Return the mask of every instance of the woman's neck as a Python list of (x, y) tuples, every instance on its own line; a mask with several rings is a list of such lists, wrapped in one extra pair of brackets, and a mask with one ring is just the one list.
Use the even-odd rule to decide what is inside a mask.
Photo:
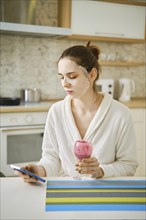
[(72, 108), (75, 109), (77, 108), (81, 110), (80, 111), (84, 112), (91, 111), (91, 112), (98, 108), (103, 98), (104, 97), (100, 94), (94, 91), (91, 91), (93, 92), (89, 94), (85, 94), (87, 95), (79, 99), (76, 99), (78, 98), (72, 100)]

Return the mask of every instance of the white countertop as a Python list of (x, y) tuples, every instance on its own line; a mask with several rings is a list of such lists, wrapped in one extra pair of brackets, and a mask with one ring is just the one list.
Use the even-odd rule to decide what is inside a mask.
[(30, 103), (32, 102), (28, 103), (20, 103), (20, 105), (14, 106), (1, 106), (0, 109), (0, 113), (8, 113), (23, 112), (47, 112), (52, 105), (52, 104), (56, 102), (57, 101), (50, 101), (46, 102), (42, 102)]
[[(51, 99), (53, 100), (44, 101), (33, 103), (21, 103), (20, 105), (14, 106), (0, 106), (0, 113), (8, 113), (25, 112), (48, 112), (49, 108), (51, 107), (53, 103), (60, 101), (62, 99)], [(123, 104), (124, 104), (130, 108), (146, 108), (146, 99), (144, 98), (135, 98), (130, 101), (127, 102), (123, 102)]]
[[(113, 219), (111, 220), (118, 219), (145, 219), (146, 214), (143, 210), (142, 212), (138, 211), (100, 211), (76, 211), (46, 212), (45, 209), (46, 183), (33, 184), (29, 184), (24, 182), (21, 178), (17, 177), (4, 177), (0, 178), (1, 202), (1, 211), (0, 215), (2, 220), (8, 220), (13, 219), (18, 220), (46, 220), (44, 219), (53, 220), (64, 220), (68, 219), (69, 220), (84, 219), (88, 220), (99, 219)], [(126, 178), (111, 178), (114, 179), (145, 179), (145, 177), (128, 177)], [(52, 180), (61, 180), (61, 178), (49, 178)], [(67, 180), (72, 178), (63, 178), (63, 180), (67, 179)]]

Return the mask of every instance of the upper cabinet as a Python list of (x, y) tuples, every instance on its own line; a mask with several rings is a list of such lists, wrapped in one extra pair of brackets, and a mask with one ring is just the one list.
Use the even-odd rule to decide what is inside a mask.
[(49, 36), (57, 37), (69, 35), (71, 34), (71, 29), (69, 28), (63, 27), (59, 27), (58, 20), (59, 13), (58, 6), (58, 0), (44, 0), (46, 1), (38, 0), (10, 0), (1, 0), (0, 3), (0, 28), (2, 33), (10, 33), (30, 35)]
[(78, 0), (72, 0), (72, 7), (71, 24), (72, 34), (85, 35), (104, 37), (121, 38), (138, 39), (142, 40), (145, 36), (145, 7), (137, 6), (133, 5), (129, 5), (110, 3), (98, 1)]
[(4, 22), (0, 22), (0, 27), (1, 33), (5, 33), (16, 34), (30, 35), (46, 37), (52, 37), (57, 39), (62, 37), (67, 36), (71, 34), (71, 30), (67, 28), (58, 27), (46, 26), (34, 25), (26, 24), (12, 23)]
[(95, 0), (26, 0), (0, 0), (1, 7), (0, 16), (0, 26), (1, 32), (6, 33), (30, 34), (42, 36), (53, 36), (58, 37), (67, 36), (68, 39), (87, 40), (109, 41), (118, 42), (144, 42), (145, 38), (145, 12), (146, 8), (144, 6), (143, 0), (139, 1), (133, 0), (101, 1)]
[[(69, 26), (69, 22), (73, 36), (69, 36), (70, 39), (93, 40), (111, 41), (124, 42), (144, 42), (145, 38), (145, 12), (146, 8), (144, 7), (144, 3), (139, 3), (135, 1), (109, 1), (87, 0), (67, 0), (67, 1), (72, 3), (70, 7), (68, 2), (68, 10), (69, 12), (71, 7), (71, 11), (70, 16), (68, 12), (68, 16), (69, 17), (63, 20), (63, 15), (62, 17), (62, 24)], [(61, 0), (63, 5), (66, 0), (65, 0)], [(64, 10), (64, 16), (67, 15)], [(65, 22), (68, 21), (68, 23)]]

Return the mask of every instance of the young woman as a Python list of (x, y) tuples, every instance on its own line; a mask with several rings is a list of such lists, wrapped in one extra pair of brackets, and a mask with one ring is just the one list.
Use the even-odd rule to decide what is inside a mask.
[[(137, 167), (135, 137), (132, 120), (129, 109), (125, 106), (112, 98), (110, 95), (96, 91), (95, 82), (99, 77), (100, 72), (99, 57), (99, 50), (96, 46), (92, 46), (89, 42), (86, 46), (76, 45), (65, 50), (62, 54), (58, 62), (58, 74), (63, 88), (67, 95), (65, 99), (54, 104), (50, 109), (47, 117), (42, 148), (42, 157), (37, 165), (31, 164), (24, 167), (34, 173), (41, 176), (74, 176), (78, 173), (83, 174), (90, 174), (95, 178), (105, 177), (126, 176), (134, 175)], [(78, 161), (74, 153), (73, 148), (76, 140), (85, 140), (89, 142), (93, 145), (93, 152), (91, 157)], [(26, 182), (34, 182), (36, 180), (27, 175), (19, 174)]]

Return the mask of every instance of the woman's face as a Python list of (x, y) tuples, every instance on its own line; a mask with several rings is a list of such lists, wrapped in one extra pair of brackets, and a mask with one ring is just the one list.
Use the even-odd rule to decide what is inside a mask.
[(58, 64), (58, 74), (60, 78), (62, 86), (67, 94), (75, 98), (80, 98), (86, 95), (90, 88), (90, 81), (88, 77), (88, 74), (85, 68), (82, 67), (77, 65), (76, 63), (68, 58), (64, 58), (60, 60)]

